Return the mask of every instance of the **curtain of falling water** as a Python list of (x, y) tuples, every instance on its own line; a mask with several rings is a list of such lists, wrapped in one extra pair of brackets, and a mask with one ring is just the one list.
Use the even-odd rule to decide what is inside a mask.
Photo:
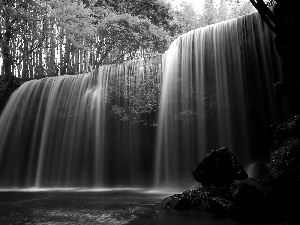
[(117, 105), (120, 110), (126, 111), (130, 106), (128, 99), (138, 94), (140, 89), (145, 87), (146, 77), (153, 75), (159, 84), (161, 71), (158, 62), (140, 60), (118, 65), (110, 65), (101, 67), (90, 74), (69, 76), (69, 75), (30, 81), (23, 84), (11, 97), (0, 118), (0, 187), (83, 187), (126, 186), (149, 185), (149, 179), (152, 183), (153, 167), (149, 163), (154, 164), (149, 155), (153, 151), (154, 135), (153, 128), (148, 129), (132, 123), (128, 115), (120, 118), (113, 117), (112, 108)]
[(106, 68), (102, 68), (90, 75), (64, 76), (31, 81), (24, 84), (13, 94), (1, 117), (0, 128), (4, 131), (0, 138), (1, 170), (1, 185), (16, 186), (64, 186), (85, 184), (94, 185), (102, 182), (101, 168), (103, 164), (102, 153), (103, 155), (105, 110), (105, 86), (107, 82)]
[(268, 130), (271, 124), (280, 120), (279, 101), (274, 94), (272, 85), (280, 79), (280, 62), (273, 43), (273, 35), (262, 21), (258, 14), (254, 14), (223, 22), (195, 30), (181, 36), (172, 43), (169, 49), (165, 54), (163, 64), (164, 72), (156, 149), (155, 186), (171, 186), (186, 185), (193, 180), (191, 172), (209, 151), (226, 145), (244, 166), (255, 160), (268, 160), (269, 148)]
[[(0, 187), (47, 187), (62, 186), (66, 187), (85, 186), (93, 187), (114, 186), (129, 186), (152, 185), (153, 177), (157, 186), (167, 186), (183, 184), (192, 180), (191, 172), (208, 151), (223, 146), (228, 146), (231, 150), (244, 165), (256, 159), (267, 159), (268, 141), (267, 135), (269, 124), (278, 121), (280, 111), (271, 84), (279, 79), (280, 64), (274, 48), (272, 34), (261, 21), (258, 14), (248, 16), (224, 22), (196, 30), (182, 36), (173, 43), (164, 58), (164, 72), (155, 159), (153, 162), (153, 138), (155, 129), (146, 129), (134, 122), (136, 118), (131, 113), (141, 102), (128, 104), (128, 99), (148, 92), (142, 91), (149, 76), (148, 70), (155, 70), (140, 62), (130, 64), (105, 66), (89, 75), (65, 76), (27, 82), (18, 89), (12, 96), (0, 118)], [(159, 75), (155, 81), (159, 83), (161, 79)]]

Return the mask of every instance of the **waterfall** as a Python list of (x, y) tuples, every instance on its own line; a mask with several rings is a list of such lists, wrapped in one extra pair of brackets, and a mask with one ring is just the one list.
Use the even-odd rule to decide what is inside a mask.
[(191, 172), (210, 150), (225, 146), (229, 148), (244, 166), (251, 162), (259, 159), (267, 160), (269, 144), (268, 130), (270, 125), (280, 119), (279, 100), (275, 97), (272, 84), (280, 79), (280, 61), (275, 49), (273, 35), (262, 21), (258, 13), (219, 23), (192, 31), (181, 36), (174, 41), (164, 56), (163, 62), (163, 79), (155, 160), (155, 186), (175, 187), (179, 185), (186, 185), (193, 181)]
[(280, 103), (274, 94), (272, 84), (280, 79), (280, 62), (274, 46), (273, 35), (261, 20), (258, 13), (197, 29), (181, 36), (174, 41), (162, 59), (137, 60), (122, 64), (102, 66), (89, 74), (59, 76), (29, 81), (23, 84), (11, 97), (0, 117), (0, 187), (114, 187), (118, 186), (135, 187), (158, 187), (183, 185), (193, 180), (191, 173), (193, 169), (211, 149), (227, 146), (243, 165), (267, 158), (269, 146), (268, 133), (269, 125), (279, 120), (281, 116)]
[(23, 84), (11, 97), (0, 118), (0, 187), (96, 187), (149, 185), (149, 178), (152, 167), (144, 168), (148, 163), (152, 163), (148, 156), (152, 150), (155, 137), (154, 132), (154, 127), (146, 128), (139, 124), (134, 124), (136, 116), (128, 115), (129, 108), (133, 107), (130, 98), (140, 95), (141, 89), (148, 87), (150, 77), (157, 79), (156, 83), (160, 83), (161, 73), (160, 65), (152, 60), (136, 60), (124, 64), (103, 66), (89, 74), (73, 75), (68, 75), (29, 81)]

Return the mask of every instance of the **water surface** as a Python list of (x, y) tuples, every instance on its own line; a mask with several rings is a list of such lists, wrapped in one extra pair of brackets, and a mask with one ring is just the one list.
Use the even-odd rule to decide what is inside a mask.
[(174, 193), (169, 191), (161, 191), (145, 189), (38, 189), (18, 189), (4, 190), (0, 191), (0, 225), (13, 224), (70, 224), (110, 224), (114, 225), (125, 224), (178, 225), (210, 224), (217, 225), (236, 225), (243, 224), (228, 218), (219, 218), (212, 214), (201, 211), (171, 211), (163, 209), (160, 202), (167, 196)]

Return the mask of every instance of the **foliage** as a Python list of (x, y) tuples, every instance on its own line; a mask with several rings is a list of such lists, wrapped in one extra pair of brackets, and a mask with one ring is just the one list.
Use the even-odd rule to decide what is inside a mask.
[(44, 26), (44, 22), (46, 18), (45, 14), (47, 10), (47, 8), (39, 2), (31, 0), (26, 1), (22, 0), (21, 1), (11, 0), (1, 1), (0, 12), (0, 39), (1, 53), (3, 60), (4, 72), (6, 79), (12, 75), (12, 66), (18, 66), (27, 56), (38, 48), (42, 46), (43, 40), (47, 37), (47, 32)]
[(203, 15), (205, 24), (208, 25), (212, 24), (216, 22), (217, 15), (217, 11), (215, 7), (214, 6), (214, 1), (212, 0), (205, 0), (204, 3)]
[(65, 0), (61, 1), (55, 0), (41, 0), (19, 1), (6, 0), (1, 8), (1, 54), (3, 58), (4, 74), (8, 77), (16, 73), (25, 80), (30, 78), (39, 78), (45, 76), (57, 75), (57, 65), (55, 65), (56, 58), (55, 49), (60, 45), (62, 50), (68, 48), (62, 46), (68, 43), (77, 48), (84, 48), (88, 47), (88, 43), (95, 33), (92, 25), (95, 19), (91, 17), (92, 10), (88, 9), (79, 1)]
[(239, 11), (238, 16), (242, 16), (253, 13), (256, 11), (255, 7), (249, 2), (244, 2), (240, 4), (239, 7)]
[(0, 7), (1, 30), (0, 34), (1, 52), (4, 67), (3, 72), (8, 77), (15, 75), (25, 80), (65, 74), (76, 74), (90, 71), (91, 68), (108, 63), (122, 62), (133, 58), (165, 52), (169, 40), (169, 35), (166, 30), (172, 17), (169, 13), (170, 6), (163, 1), (107, 1), (85, 0), (30, 0), (26, 1), (4, 0)]
[[(48, 0), (44, 3), (50, 8), (49, 13), (50, 19), (55, 20), (56, 26), (64, 30), (67, 39), (70, 40), (73, 45), (80, 48), (87, 48), (88, 50), (89, 45), (92, 41), (96, 34), (96, 28), (95, 26), (96, 18), (93, 16), (94, 14), (91, 8), (86, 8), (83, 2), (70, 0)], [(55, 38), (64, 38), (60, 34)]]
[(220, 0), (219, 6), (218, 9), (218, 21), (224, 21), (228, 19), (229, 15), (229, 6), (226, 0)]
[(217, 9), (214, 0), (205, 0), (203, 12), (199, 14), (195, 10), (194, 6), (183, 1), (173, 12), (173, 20), (171, 23), (171, 31), (170, 33), (173, 40), (182, 34), (195, 29), (233, 18), (246, 15), (255, 12), (255, 8), (253, 7), (251, 3), (239, 0), (220, 0), (219, 4)]
[[(176, 10), (172, 10), (170, 4), (163, 0), (114, 0), (18, 0), (1, 0), (0, 13), (0, 46), (3, 63), (2, 73), (8, 78), (13, 75), (25, 80), (67, 74), (75, 74), (87, 72), (96, 67), (105, 64), (122, 62), (141, 57), (146, 57), (164, 52), (167, 48), (169, 43), (180, 35), (194, 29), (208, 25), (228, 18), (227, 14), (226, 1), (222, 0), (218, 11), (213, 4), (213, 0), (205, 0), (203, 14), (197, 14), (191, 4), (184, 3)], [(231, 3), (231, 16), (240, 16), (249, 12), (249, 4), (241, 4), (239, 0), (226, 0)], [(234, 4), (237, 11), (233, 8)]]
[(200, 15), (197, 14), (195, 10), (193, 5), (185, 2), (182, 2), (177, 10), (174, 11), (174, 19), (172, 23), (173, 28), (177, 27), (174, 29), (172, 34), (173, 38), (179, 36), (179, 34), (182, 34), (203, 26), (204, 25), (202, 22)]
[(166, 30), (169, 30), (170, 26), (170, 23), (172, 19), (172, 15), (170, 14), (171, 6), (163, 0), (98, 0), (94, 5), (98, 7), (111, 8), (118, 14), (130, 14), (133, 16), (137, 16), (140, 18), (145, 18), (149, 19), (151, 23), (157, 26), (162, 27)]
[(232, 18), (237, 18), (239, 15), (239, 7), (238, 7), (239, 5), (239, 1), (231, 1), (230, 4), (230, 14), (229, 18), (231, 19)]
[[(107, 103), (112, 105), (110, 113), (114, 117), (121, 121), (126, 121), (132, 124), (137, 123), (144, 125), (155, 125), (157, 114), (159, 101), (159, 97), (161, 89), (161, 58), (159, 55), (157, 58), (141, 61), (134, 61), (128, 62), (112, 70), (116, 71), (112, 75), (108, 83), (107, 98)], [(127, 71), (127, 73), (120, 73), (120, 71)]]
[(121, 14), (111, 13), (105, 17), (97, 27), (98, 37), (95, 43), (97, 61), (97, 65), (112, 63), (120, 63), (126, 60), (135, 58), (137, 53), (142, 49), (150, 53), (160, 52), (160, 53), (166, 50), (168, 39), (167, 33), (161, 28), (154, 25), (147, 19), (142, 19), (136, 16), (132, 16), (129, 14)]
[(269, 7), (276, 5), (276, 0), (264, 0), (265, 4)]

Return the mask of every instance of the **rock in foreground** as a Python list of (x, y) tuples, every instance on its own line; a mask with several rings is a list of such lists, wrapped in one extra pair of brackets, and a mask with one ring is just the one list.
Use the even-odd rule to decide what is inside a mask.
[(211, 185), (224, 186), (222, 185), (230, 186), (234, 180), (242, 180), (247, 178), (248, 176), (243, 168), (231, 152), (225, 147), (216, 150), (212, 150), (198, 165), (192, 173), (196, 181), (202, 184), (202, 186), (207, 186)]

